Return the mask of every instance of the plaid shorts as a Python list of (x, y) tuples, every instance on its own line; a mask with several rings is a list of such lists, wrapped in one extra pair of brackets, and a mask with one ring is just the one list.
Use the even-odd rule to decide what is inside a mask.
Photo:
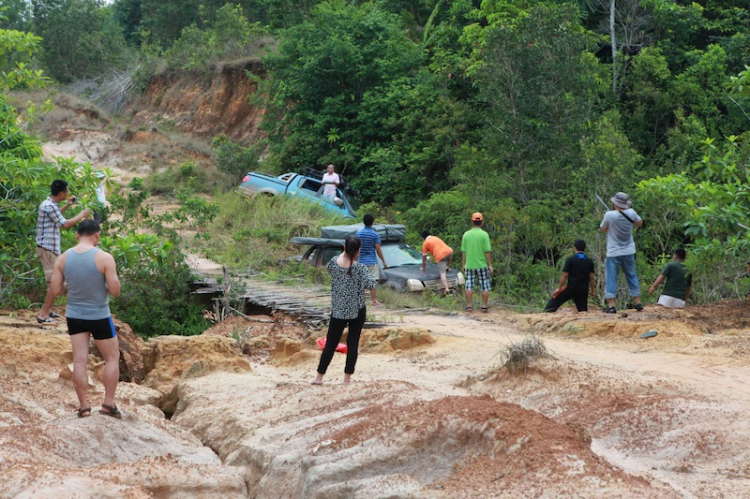
[(481, 291), (489, 291), (491, 287), (489, 268), (485, 267), (480, 269), (465, 269), (466, 289), (475, 289), (475, 280), (476, 280)]

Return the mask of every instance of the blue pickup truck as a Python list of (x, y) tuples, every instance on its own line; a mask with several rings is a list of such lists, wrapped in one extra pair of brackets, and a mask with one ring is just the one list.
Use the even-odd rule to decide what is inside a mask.
[(272, 196), (281, 195), (297, 196), (321, 204), (327, 209), (344, 217), (353, 218), (358, 217), (351, 200), (357, 192), (342, 182), (337, 189), (337, 197), (333, 199), (323, 195), (322, 173), (307, 169), (304, 175), (292, 172), (283, 174), (277, 177), (272, 177), (261, 173), (251, 172), (246, 175), (238, 189), (251, 197), (259, 194)]

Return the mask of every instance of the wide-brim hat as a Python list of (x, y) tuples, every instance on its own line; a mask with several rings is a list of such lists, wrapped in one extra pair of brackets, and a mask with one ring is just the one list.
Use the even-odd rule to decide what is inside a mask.
[(622, 192), (618, 192), (615, 196), (611, 198), (611, 202), (617, 207), (623, 209), (627, 209), (631, 207), (632, 203), (626, 194)]

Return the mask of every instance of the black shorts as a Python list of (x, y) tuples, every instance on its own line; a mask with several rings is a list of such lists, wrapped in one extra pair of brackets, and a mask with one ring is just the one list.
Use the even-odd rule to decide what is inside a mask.
[(73, 335), (86, 332), (90, 332), (93, 336), (95, 340), (105, 340), (117, 337), (115, 328), (111, 317), (108, 318), (95, 320), (89, 320), (73, 318), (66, 318), (69, 334), (69, 335)]

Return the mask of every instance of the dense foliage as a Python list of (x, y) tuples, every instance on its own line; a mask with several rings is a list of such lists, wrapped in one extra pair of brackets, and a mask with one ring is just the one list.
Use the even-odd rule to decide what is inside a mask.
[[(594, 194), (607, 199), (619, 190), (629, 193), (646, 224), (636, 239), (643, 281), (651, 280), (674, 247), (685, 244), (699, 277), (699, 300), (741, 295), (741, 262), (747, 258), (749, 232), (737, 224), (750, 225), (750, 208), (747, 195), (750, 112), (750, 12), (742, 1), (611, 0), (607, 2), (516, 0), (233, 0), (116, 0), (109, 6), (94, 0), (33, 0), (30, 10), (22, 0), (9, 1), (4, 28), (31, 28), (45, 50), (40, 59), (48, 74), (61, 81), (89, 76), (109, 65), (125, 64), (123, 44), (145, 61), (163, 58), (170, 67), (206, 71), (224, 60), (263, 55), (266, 73), (252, 102), (265, 107), (264, 140), (255, 144), (235, 144), (223, 136), (213, 142), (219, 169), (238, 177), (251, 168), (279, 173), (334, 163), (361, 193), (362, 201), (382, 219), (406, 222), (416, 243), (418, 231), (428, 227), (456, 248), (472, 211), (483, 211), (493, 240), (497, 290), (509, 299), (540, 302), (556, 280), (556, 266), (575, 238), (585, 238), (601, 271), (604, 238), (597, 230), (603, 211)], [(77, 36), (59, 37), (83, 13), (91, 19)], [(4, 69), (16, 63), (15, 55), (3, 56)]]
[[(111, 197), (111, 210), (119, 216), (105, 224), (100, 246), (114, 255), (122, 283), (122, 294), (112, 302), (112, 310), (143, 336), (162, 334), (188, 334), (201, 332), (206, 326), (199, 309), (188, 300), (191, 272), (176, 244), (181, 239), (174, 228), (187, 224), (199, 229), (210, 221), (217, 211), (213, 205), (183, 189), (174, 194), (182, 201), (180, 210), (158, 217), (152, 216), (144, 203), (148, 195), (136, 181), (124, 196), (114, 193)], [(40, 110), (30, 107), (25, 109), (22, 121), (4, 93), (0, 97), (0, 301), (4, 307), (29, 307), (34, 298), (41, 299), (47, 289), (35, 253), (35, 230), (38, 206), (50, 193), (48, 188), (54, 179), (60, 178), (68, 180), (70, 191), (79, 199), (79, 204), (68, 210), (66, 216), (73, 217), (82, 206), (96, 206), (95, 189), (101, 182), (90, 163), (82, 164), (70, 159), (60, 158), (54, 163), (43, 161), (40, 143), (28, 135), (24, 127), (34, 120), (36, 114), (49, 109), (48, 103)], [(30, 88), (44, 85), (47, 81), (38, 70), (28, 70), (28, 61), (39, 48), (39, 39), (27, 33), (10, 30), (0, 30), (0, 59), (5, 69), (0, 85), (4, 91), (16, 87)], [(69, 248), (75, 244), (74, 230), (61, 230), (61, 248)]]

